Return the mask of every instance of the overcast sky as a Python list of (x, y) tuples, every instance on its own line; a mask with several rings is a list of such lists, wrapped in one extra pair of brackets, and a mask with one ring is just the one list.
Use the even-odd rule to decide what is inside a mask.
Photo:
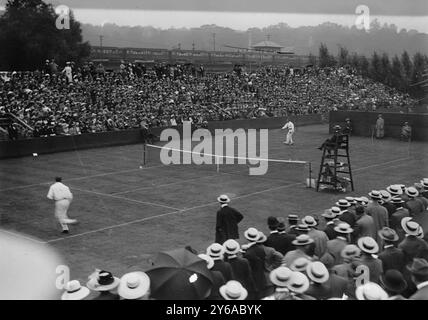
[[(412, 29), (428, 33), (428, 0), (286, 0), (119, 0), (47, 0), (55, 6), (62, 4), (69, 6), (74, 12), (77, 19), (82, 22), (100, 25), (104, 23), (115, 23), (119, 25), (142, 26), (149, 25), (164, 29), (172, 27), (178, 28), (185, 27), (198, 27), (205, 24), (214, 24), (239, 30), (245, 30), (251, 27), (264, 27), (282, 22), (286, 23), (293, 27), (308, 25), (316, 25), (328, 21), (349, 26), (353, 25), (357, 16), (355, 12), (358, 5), (363, 4), (369, 6), (371, 19), (377, 18), (381, 23), (396, 24), (399, 28)], [(0, 4), (4, 4), (7, 0), (0, 0)]]

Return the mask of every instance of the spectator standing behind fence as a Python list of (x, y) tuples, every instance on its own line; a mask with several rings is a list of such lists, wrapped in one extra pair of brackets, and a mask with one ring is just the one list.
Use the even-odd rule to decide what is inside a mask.
[(384, 120), (381, 113), (380, 115), (379, 113), (375, 128), (376, 133), (376, 137), (377, 139), (381, 139), (384, 138)]

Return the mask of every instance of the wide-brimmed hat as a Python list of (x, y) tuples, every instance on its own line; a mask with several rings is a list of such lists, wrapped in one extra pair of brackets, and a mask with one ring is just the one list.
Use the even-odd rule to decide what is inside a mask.
[(402, 198), (400, 196), (396, 196), (392, 198), (391, 201), (392, 204), (400, 204), (404, 203), (404, 199), (403, 201)]
[(424, 188), (428, 188), (428, 178), (423, 178), (420, 182)]
[(302, 224), (298, 224), (295, 228), (296, 231), (307, 232), (311, 231), (310, 230), (309, 226), (303, 223)]
[(403, 194), (403, 192), (400, 186), (398, 185), (391, 185), (386, 188), (386, 190), (393, 196), (399, 196)]
[(206, 254), (212, 258), (219, 258), (223, 256), (224, 252), (224, 248), (221, 244), (217, 243), (212, 243), (207, 249)]
[(381, 195), (382, 199), (382, 200), (387, 201), (391, 200), (391, 195), (388, 191), (384, 190), (380, 190)]
[(298, 293), (304, 293), (308, 289), (310, 284), (308, 279), (306, 275), (300, 272), (296, 271), (292, 273), (290, 280), (287, 285), (288, 289), (293, 292)]
[(414, 236), (417, 236), (418, 234), (419, 229), (420, 225), (410, 217), (406, 217), (401, 220), (401, 225), (406, 234)]
[(118, 293), (121, 297), (125, 299), (130, 300), (138, 299), (144, 296), (149, 292), (150, 288), (150, 280), (149, 276), (145, 273), (140, 271), (132, 272), (126, 274), (122, 276), (118, 289)]
[(217, 199), (218, 202), (223, 203), (228, 203), (230, 202), (230, 198), (227, 195), (223, 194), (224, 195), (220, 195)]
[(281, 217), (278, 217), (278, 223), (277, 230), (280, 231), (285, 231), (286, 229), (285, 219)]
[(347, 196), (349, 197), (345, 197), (345, 198), (348, 202), (349, 203), (352, 205), (356, 204), (356, 201), (354, 197), (353, 197)]
[(364, 252), (371, 254), (375, 254), (376, 253), (379, 251), (379, 247), (377, 243), (372, 237), (366, 236), (367, 237), (362, 237), (358, 239), (357, 243), (359, 248)]
[(338, 200), (335, 204), (336, 206), (341, 207), (349, 207), (352, 205), (348, 202), (349, 201), (345, 199), (342, 199)]
[(288, 268), (283, 266), (280, 266), (270, 272), (269, 277), (270, 281), (275, 285), (279, 287), (286, 287), (291, 278), (292, 272), (293, 271)]
[(427, 276), (428, 274), (428, 261), (422, 258), (414, 258), (412, 263), (409, 267), (408, 265), (407, 268), (411, 273), (416, 275)]
[(425, 238), (424, 237), (424, 232), (422, 227), (420, 226), (419, 225), (417, 237), (421, 239)]
[(299, 219), (298, 215), (294, 214), (289, 214), (287, 217), (288, 220), (291, 221), (298, 221)]
[(384, 289), (377, 284), (372, 282), (368, 282), (368, 283), (358, 286), (355, 293), (358, 300), (384, 300), (388, 299), (388, 295), (384, 290)]
[(269, 216), (267, 219), (267, 223), (269, 228), (273, 229), (277, 228), (278, 224), (278, 220), (277, 218), (273, 216)]
[(206, 261), (207, 263), (207, 269), (211, 269), (214, 265), (214, 261), (211, 257), (206, 254), (198, 254), (198, 257)]
[(259, 236), (257, 240), (255, 241), (258, 243), (264, 243), (267, 239), (266, 235), (263, 232), (259, 232)]
[(382, 199), (382, 195), (381, 195), (380, 191), (376, 190), (373, 190), (369, 193), (367, 194), (373, 199), (381, 200)]
[(317, 223), (316, 219), (312, 216), (306, 216), (302, 219), (302, 223), (306, 225), (311, 227), (315, 227), (317, 224)]
[[(321, 215), (323, 217), (327, 219), (335, 219), (337, 216), (338, 215), (330, 210), (332, 209), (328, 209), (324, 211)], [(340, 212), (340, 210), (338, 207), (337, 210), (338, 208)]]
[(306, 269), (306, 272), (309, 279), (316, 283), (325, 283), (329, 278), (329, 272), (325, 265), (322, 262), (316, 261), (315, 262), (309, 263)]
[(379, 237), (386, 241), (393, 242), (398, 241), (399, 237), (395, 230), (392, 229), (388, 227), (383, 227), (382, 229), (378, 231), (378, 233)]
[(292, 241), (292, 244), (296, 246), (304, 246), (312, 243), (315, 241), (312, 238), (305, 234), (303, 234), (298, 236), (297, 236), (295, 240)]
[(80, 282), (77, 280), (72, 280), (67, 283), (65, 287), (66, 291), (62, 294), (61, 299), (64, 300), (81, 300), (85, 298), (90, 294), (90, 290), (86, 287), (85, 286), (81, 286)]
[(390, 292), (399, 293), (403, 292), (407, 287), (407, 283), (402, 274), (399, 270), (391, 269), (386, 271), (386, 273), (380, 276), (380, 282), (383, 287)]
[(120, 281), (120, 279), (118, 278), (113, 276), (111, 272), (102, 270), (96, 272), (90, 276), (90, 280), (87, 283), (87, 287), (92, 290), (97, 291), (109, 291), (115, 288), (119, 285)]
[(342, 234), (348, 234), (353, 232), (353, 230), (348, 223), (344, 222), (340, 222), (337, 226), (334, 227), (334, 231), (335, 231)]
[(417, 197), (419, 194), (418, 190), (414, 187), (409, 187), (405, 189), (405, 192), (408, 197), (413, 198)]
[(226, 253), (230, 255), (234, 255), (238, 253), (240, 250), (240, 246), (238, 242), (237, 241), (233, 239), (229, 239), (223, 243), (224, 251)]
[(244, 232), (244, 236), (248, 241), (252, 242), (256, 242), (259, 237), (259, 231), (255, 228), (249, 228)]
[(342, 250), (340, 254), (342, 258), (347, 259), (358, 257), (361, 255), (361, 251), (356, 245), (352, 244), (348, 245), (346, 245)]
[(224, 285), (220, 287), (219, 291), (222, 297), (226, 300), (244, 300), (248, 295), (248, 293), (246, 289), (242, 286), (240, 282), (234, 280), (230, 280)]
[(291, 263), (290, 268), (291, 270), (301, 272), (305, 272), (307, 267), (310, 262), (307, 258), (303, 257), (300, 257), (296, 259)]

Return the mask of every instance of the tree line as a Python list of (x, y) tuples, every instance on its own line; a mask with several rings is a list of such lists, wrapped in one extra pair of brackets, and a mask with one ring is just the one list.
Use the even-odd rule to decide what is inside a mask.
[(311, 54), (308, 61), (321, 67), (342, 67), (349, 66), (357, 70), (362, 76), (367, 77), (391, 87), (398, 89), (399, 91), (407, 93), (416, 98), (422, 98), (426, 93), (428, 81), (428, 56), (419, 52), (410, 57), (407, 51), (403, 51), (401, 55), (395, 55), (391, 57), (385, 52), (381, 53), (374, 51), (372, 55), (368, 58), (364, 55), (349, 52), (345, 47), (339, 46), (337, 56), (332, 55), (325, 44), (321, 43), (319, 49), (318, 58)]

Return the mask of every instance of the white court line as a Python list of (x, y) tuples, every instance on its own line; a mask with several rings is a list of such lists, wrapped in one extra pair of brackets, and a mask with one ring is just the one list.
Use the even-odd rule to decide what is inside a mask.
[(165, 205), (157, 203), (142, 201), (137, 200), (120, 196), (109, 194), (102, 193), (94, 191), (77, 188), (71, 188), (82, 192), (90, 193), (106, 197), (109, 197), (124, 200), (132, 202), (140, 203), (141, 204), (145, 204), (153, 206), (161, 207), (169, 209), (177, 210), (181, 210), (181, 209)]
[[(143, 218), (115, 225), (94, 230), (85, 232), (79, 234), (71, 235), (66, 237), (54, 239), (48, 241), (45, 243), (50, 243), (59, 241), (71, 238), (77, 237), (102, 231), (116, 228), (145, 221), (154, 219), (165, 216), (184, 212), (205, 207), (212, 205), (218, 204), (218, 200), (214, 202), (212, 202), (188, 208), (180, 209), (173, 211), (161, 214)], [(251, 193), (236, 197), (232, 198), (233, 201), (237, 200), (251, 196), (279, 189), (291, 187), (302, 184), (300, 181), (299, 183), (295, 183), (271, 188)]]
[[(147, 170), (149, 169), (162, 167), (165, 165), (156, 165), (158, 166), (153, 166), (140, 168), (136, 169), (131, 169), (119, 171), (103, 173), (92, 175), (78, 177), (66, 179), (66, 181), (76, 181), (81, 180), (98, 177), (112, 175), (118, 174), (127, 173), (143, 170)], [(0, 192), (7, 191), (22, 189), (37, 186), (44, 185), (48, 185), (54, 183), (51, 181), (49, 182), (44, 182), (33, 184), (2, 189), (0, 189)]]
[[(355, 169), (352, 169), (352, 171), (358, 171), (367, 169), (375, 167), (381, 166), (392, 163), (400, 161), (409, 160), (412, 158), (410, 157), (405, 157), (407, 158), (402, 158), (394, 160), (388, 161), (389, 162), (384, 162), (377, 164), (368, 166)], [(352, 167), (352, 162), (351, 164), (351, 169)], [(411, 159), (414, 160), (416, 159)]]

